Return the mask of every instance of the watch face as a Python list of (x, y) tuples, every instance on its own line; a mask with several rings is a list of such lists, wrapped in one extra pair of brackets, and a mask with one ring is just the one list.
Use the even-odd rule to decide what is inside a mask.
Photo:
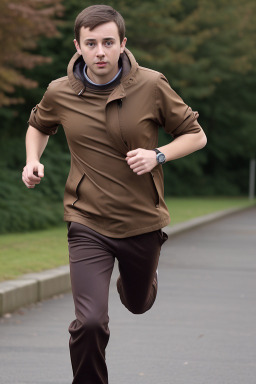
[(162, 153), (161, 153), (157, 155), (157, 159), (159, 164), (163, 164), (164, 163), (166, 159), (165, 160), (165, 155)]

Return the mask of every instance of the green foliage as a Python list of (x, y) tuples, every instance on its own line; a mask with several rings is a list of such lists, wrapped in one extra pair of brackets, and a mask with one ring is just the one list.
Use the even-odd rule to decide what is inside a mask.
[(46, 227), (57, 225), (61, 222), (63, 214), (62, 200), (64, 187), (69, 165), (69, 155), (63, 152), (57, 145), (53, 144), (49, 141), (48, 147), (42, 160), (46, 168), (46, 174), (40, 185), (33, 189), (27, 189), (24, 185), (21, 179), (22, 168), (20, 166), (24, 161), (25, 155), (19, 139), (14, 139), (4, 143), (5, 147), (0, 148), (3, 155), (7, 151), (12, 154), (10, 163), (2, 160), (0, 164), (0, 233), (27, 231), (33, 229), (48, 228)]

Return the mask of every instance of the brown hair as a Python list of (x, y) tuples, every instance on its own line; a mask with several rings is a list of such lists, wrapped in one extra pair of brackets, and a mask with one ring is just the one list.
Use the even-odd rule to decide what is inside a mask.
[(81, 27), (88, 28), (91, 30), (102, 24), (107, 23), (112, 21), (116, 23), (119, 32), (120, 42), (122, 42), (125, 36), (125, 23), (123, 18), (120, 13), (119, 13), (114, 9), (110, 6), (104, 5), (93, 5), (86, 8), (77, 15), (74, 26), (75, 38), (79, 44), (80, 42), (80, 33)]

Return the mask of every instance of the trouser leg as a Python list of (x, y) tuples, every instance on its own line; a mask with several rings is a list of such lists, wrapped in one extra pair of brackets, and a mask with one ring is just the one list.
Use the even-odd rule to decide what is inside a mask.
[(164, 242), (167, 238), (166, 234), (160, 230), (149, 233), (120, 240), (117, 258), (119, 262), (120, 277), (117, 282), (117, 288), (122, 302), (129, 311), (136, 314), (144, 313), (152, 307), (156, 298), (157, 292), (157, 280), (156, 271), (159, 259), (161, 247)]
[(109, 286), (114, 263), (114, 257), (105, 248), (101, 241), (101, 236), (95, 232), (86, 227), (76, 223), (71, 223), (68, 235), (70, 259), (70, 272), (73, 296), (75, 307), (76, 319), (71, 323), (69, 328), (70, 336), (70, 350), (71, 360), (74, 377), (73, 384), (108, 384), (108, 376), (105, 358), (105, 349), (109, 340), (108, 315), (108, 306)]

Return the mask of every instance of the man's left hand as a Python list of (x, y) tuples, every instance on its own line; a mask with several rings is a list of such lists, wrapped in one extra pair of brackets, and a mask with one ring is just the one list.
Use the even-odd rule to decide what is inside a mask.
[(151, 150), (141, 149), (143, 148), (138, 148), (136, 149), (128, 152), (127, 155), (126, 159), (127, 163), (133, 171), (134, 172), (138, 174), (136, 175), (141, 175), (151, 171), (157, 164), (156, 155), (155, 151)]

